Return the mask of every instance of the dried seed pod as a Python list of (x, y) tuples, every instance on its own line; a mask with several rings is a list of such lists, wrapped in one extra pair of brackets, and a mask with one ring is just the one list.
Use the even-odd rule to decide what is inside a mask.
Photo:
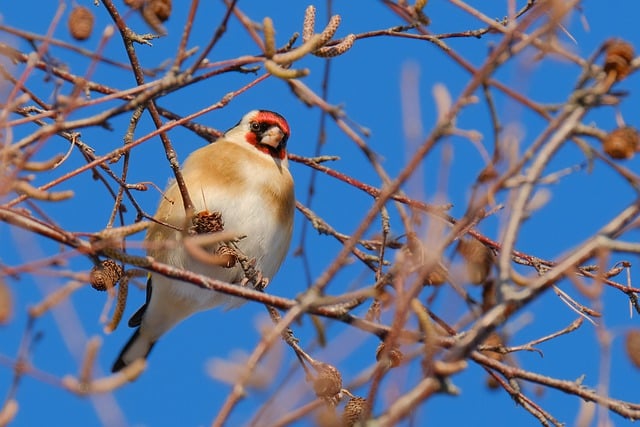
[(361, 397), (355, 397), (351, 398), (345, 406), (344, 411), (342, 417), (342, 426), (347, 427), (351, 427), (356, 425), (360, 421), (364, 421), (362, 418), (363, 414), (368, 410), (368, 403), (366, 399)]
[(75, 39), (80, 41), (88, 39), (91, 35), (94, 24), (94, 17), (92, 13), (88, 8), (81, 6), (74, 7), (69, 16), (68, 22), (68, 26), (71, 36)]
[[(484, 346), (491, 347), (499, 347), (504, 345), (503, 339), (500, 334), (496, 332), (492, 332), (485, 340), (483, 343)], [(502, 361), (505, 355), (501, 352), (490, 350), (482, 350), (482, 353), (486, 356), (494, 360), (498, 361)]]
[(145, 2), (144, 9), (155, 16), (160, 22), (165, 22), (169, 18), (172, 11), (172, 0), (150, 0)]
[(628, 331), (625, 338), (625, 347), (629, 358), (636, 368), (640, 368), (640, 329), (633, 329)]
[(0, 324), (5, 324), (9, 322), (12, 316), (13, 312), (13, 299), (9, 288), (7, 284), (0, 277)]
[[(495, 347), (504, 345), (503, 339), (501, 335), (496, 332), (493, 332), (487, 337), (483, 343), (484, 346)], [(505, 356), (503, 353), (491, 350), (481, 350), (482, 354), (494, 360), (498, 361), (502, 361)], [(488, 375), (486, 380), (486, 384), (488, 388), (492, 390), (498, 388), (500, 384), (498, 382), (492, 375)]]
[(457, 251), (462, 255), (466, 262), (466, 267), (469, 281), (474, 284), (479, 284), (484, 283), (490, 273), (493, 262), (493, 254), (489, 248), (473, 237), (472, 239), (461, 239), (457, 247)]
[(214, 212), (202, 211), (194, 215), (192, 219), (192, 225), (191, 231), (196, 234), (212, 233), (222, 231), (224, 230), (224, 224), (221, 213), (217, 211)]
[(635, 128), (627, 126), (618, 128), (607, 134), (603, 141), (603, 149), (608, 156), (614, 159), (631, 159), (638, 149), (640, 142), (640, 136)]
[(492, 375), (488, 375), (485, 383), (488, 389), (493, 390), (494, 390), (498, 389), (500, 385), (498, 381)]
[(386, 354), (384, 353), (386, 346), (384, 342), (381, 342), (377, 348), (375, 357), (377, 361), (380, 361), (384, 354), (388, 362), (388, 368), (392, 368), (397, 367), (402, 363), (403, 358), (403, 354), (397, 347), (393, 347), (386, 352)]
[(440, 264), (436, 264), (431, 271), (426, 274), (426, 278), (425, 285), (429, 285), (438, 286), (443, 284), (448, 281), (448, 272), (445, 267)]
[(314, 391), (318, 397), (333, 402), (337, 402), (341, 393), (342, 387), (342, 380), (340, 372), (333, 366), (326, 363), (318, 362), (313, 365), (313, 366), (317, 373), (317, 376), (313, 380)]
[(125, 5), (126, 5), (133, 9), (139, 9), (143, 6), (144, 2), (144, 0), (123, 0)]
[(615, 73), (615, 81), (619, 81), (625, 78), (631, 71), (631, 63), (634, 57), (634, 48), (630, 43), (620, 40), (610, 42), (606, 50), (604, 66), (604, 71), (608, 74)]
[(172, 9), (172, 5), (171, 0), (149, 0), (144, 2), (141, 11), (142, 16), (146, 23), (158, 34), (165, 35), (167, 32), (162, 23), (166, 21), (170, 16)]
[(100, 265), (93, 267), (90, 273), (90, 283), (93, 288), (100, 291), (104, 291), (113, 288), (123, 275), (123, 268), (110, 258), (101, 262)]

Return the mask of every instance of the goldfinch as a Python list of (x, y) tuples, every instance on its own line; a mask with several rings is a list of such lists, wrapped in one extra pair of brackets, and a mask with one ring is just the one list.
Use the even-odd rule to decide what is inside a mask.
[[(278, 113), (265, 110), (255, 110), (248, 113), (218, 140), (193, 152), (183, 164), (182, 173), (196, 212), (220, 213), (222, 229), (245, 237), (237, 242), (237, 248), (250, 259), (255, 260), (255, 270), (270, 280), (276, 273), (288, 250), (292, 233), (295, 202), (293, 179), (288, 169), (286, 146), (290, 131), (287, 121)], [(243, 300), (151, 272), (147, 285), (146, 303), (129, 319), (129, 326), (138, 328), (122, 350), (112, 368), (115, 373), (138, 358), (146, 358), (157, 340), (183, 319), (199, 311), (222, 305), (232, 308), (242, 304)], [(186, 216), (178, 186), (173, 181), (168, 187), (154, 217), (158, 221), (151, 224), (145, 237), (148, 255), (159, 261), (233, 284), (246, 283), (244, 271), (237, 262), (231, 267), (211, 264), (194, 258), (181, 242), (186, 235)]]

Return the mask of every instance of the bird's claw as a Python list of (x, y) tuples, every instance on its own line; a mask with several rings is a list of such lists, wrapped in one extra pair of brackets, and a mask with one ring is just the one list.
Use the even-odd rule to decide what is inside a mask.
[(256, 259), (249, 259), (242, 265), (245, 275), (245, 277), (241, 280), (240, 285), (243, 286), (251, 285), (254, 288), (258, 290), (263, 290), (269, 284), (269, 279), (263, 276), (262, 272), (255, 268), (256, 264)]

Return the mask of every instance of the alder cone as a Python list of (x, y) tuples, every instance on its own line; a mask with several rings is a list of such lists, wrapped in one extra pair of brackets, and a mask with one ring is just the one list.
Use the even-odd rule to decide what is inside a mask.
[(150, 0), (144, 7), (146, 13), (151, 13), (161, 22), (165, 22), (170, 17), (172, 10), (172, 4), (171, 0)]
[(356, 423), (364, 421), (362, 420), (362, 416), (368, 408), (368, 404), (366, 399), (361, 397), (354, 397), (349, 400), (344, 409), (342, 417), (342, 423), (343, 427), (351, 427), (356, 425)]
[[(389, 349), (386, 355), (388, 359), (388, 367), (391, 368), (398, 367), (402, 362), (403, 358), (403, 354), (397, 347), (393, 347)], [(377, 361), (381, 361), (380, 360), (385, 349), (385, 343), (381, 342), (377, 348), (375, 356)]]
[(88, 39), (92, 34), (94, 23), (94, 16), (88, 8), (81, 6), (76, 6), (70, 13), (68, 21), (68, 25), (71, 36), (75, 39), (81, 41)]
[(123, 0), (124, 4), (128, 6), (133, 9), (138, 9), (142, 7), (144, 2), (144, 0)]
[(317, 396), (321, 398), (327, 398), (331, 399), (340, 393), (342, 386), (342, 378), (338, 370), (333, 366), (326, 363), (319, 363), (313, 367), (316, 369), (318, 376), (314, 379), (313, 384), (314, 390)]
[(193, 225), (192, 230), (197, 234), (202, 234), (219, 232), (224, 230), (224, 222), (221, 213), (216, 211), (212, 212), (202, 211), (194, 215), (192, 219), (192, 223)]
[(625, 341), (625, 347), (629, 358), (636, 368), (640, 368), (640, 329), (632, 329), (626, 334)]
[(633, 46), (627, 42), (618, 40), (611, 43), (606, 50), (605, 57), (604, 69), (607, 74), (615, 72), (616, 76), (615, 80), (619, 81), (625, 78), (632, 70), (631, 64), (635, 55)]
[(114, 287), (124, 273), (123, 268), (114, 261), (110, 259), (108, 259), (101, 262), (100, 264), (93, 267), (90, 273), (90, 283), (93, 288), (99, 291), (105, 291)]
[(637, 130), (632, 127), (626, 126), (614, 130), (607, 135), (603, 141), (603, 151), (610, 157), (617, 160), (628, 159), (632, 158), (637, 150), (640, 143), (640, 137), (638, 134)]
[(13, 310), (13, 300), (12, 295), (7, 284), (0, 278), (0, 324), (4, 324), (8, 323), (12, 316)]
[(456, 250), (464, 257), (466, 266), (469, 281), (473, 284), (483, 284), (491, 272), (491, 268), (493, 264), (493, 252), (478, 240), (473, 238), (471, 239), (461, 239)]

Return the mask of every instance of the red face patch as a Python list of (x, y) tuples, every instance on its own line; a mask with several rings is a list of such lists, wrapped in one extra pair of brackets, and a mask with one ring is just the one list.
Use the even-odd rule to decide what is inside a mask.
[(255, 120), (259, 122), (268, 124), (272, 126), (275, 125), (279, 127), (284, 133), (286, 138), (288, 139), (290, 135), (290, 129), (288, 124), (285, 118), (279, 114), (275, 112), (266, 110), (260, 110), (257, 115)]
[[(286, 155), (286, 143), (290, 134), (289, 126), (286, 120), (280, 114), (266, 110), (260, 110), (252, 120), (252, 124), (258, 124), (257, 129), (251, 129), (245, 136), (246, 141), (262, 152), (270, 155), (275, 158), (284, 159)], [(277, 126), (284, 134), (280, 144), (277, 148), (260, 143), (260, 128), (263, 132), (274, 126)]]

